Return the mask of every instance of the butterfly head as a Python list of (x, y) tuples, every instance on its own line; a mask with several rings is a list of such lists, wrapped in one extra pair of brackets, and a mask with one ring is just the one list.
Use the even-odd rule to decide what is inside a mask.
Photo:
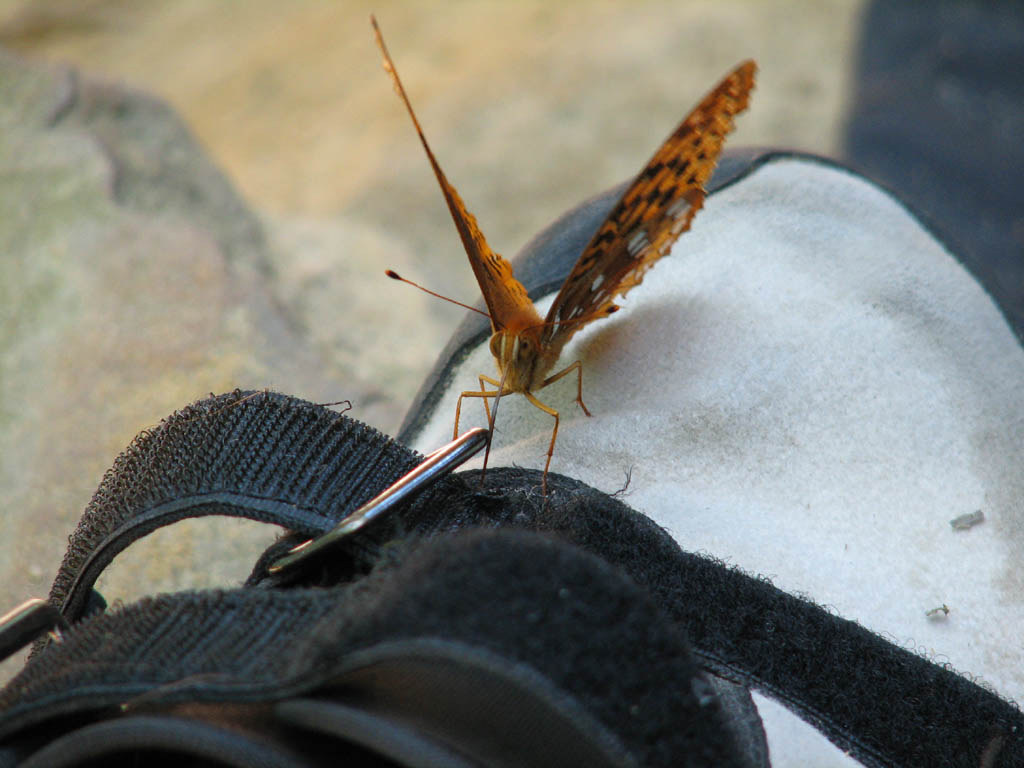
[(538, 325), (519, 330), (503, 329), (495, 331), (490, 340), (490, 351), (494, 355), (499, 371), (505, 381), (504, 391), (515, 392), (529, 392), (539, 388), (550, 365), (545, 366), (541, 333), (543, 326)]

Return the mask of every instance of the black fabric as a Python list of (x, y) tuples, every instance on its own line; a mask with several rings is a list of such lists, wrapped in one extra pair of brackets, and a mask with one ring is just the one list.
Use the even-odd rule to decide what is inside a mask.
[(862, 28), (855, 75), (855, 92), (846, 132), (846, 157), (853, 167), (887, 185), (924, 214), (954, 245), (954, 249), (1002, 308), (1018, 337), (1024, 341), (1024, 141), (1024, 4), (1018, 0), (997, 3), (965, 0), (926, 0), (910, 3), (899, 0), (876, 0), (868, 5)]
[[(492, 467), (483, 486), (476, 471), (447, 476), (411, 502), (400, 514), (357, 533), (328, 561), (281, 582), (258, 566), (245, 589), (160, 596), (79, 620), (55, 643), (48, 643), (0, 696), (0, 761), (26, 755), (56, 734), (102, 718), (161, 712), (189, 703), (265, 704), (313, 696), (350, 709), (377, 680), (377, 701), (390, 701), (390, 711), (377, 714), (381, 731), (401, 729), (409, 716), (428, 717), (412, 701), (383, 696), (383, 677), (364, 674), (375, 665), (463, 663), (466, 677), (486, 673), (559, 713), (567, 740), (595, 746), (611, 764), (672, 765), (762, 765), (768, 748), (744, 687), (753, 686), (778, 698), (867, 765), (953, 765), (1024, 765), (1024, 719), (1018, 709), (959, 675), (892, 645), (855, 624), (705, 556), (687, 553), (661, 528), (615, 499), (565, 477), (550, 474), (544, 497), (538, 471)], [(312, 404), (272, 394), (234, 394), (192, 405), (137, 440), (115, 464), (90, 506), (53, 594), (78, 578), (70, 562), (89, 563), (93, 547), (150, 511), (186, 499), (171, 516), (209, 513), (208, 492), (216, 491), (215, 509), (283, 524), (293, 515), (311, 532), (328, 525), (415, 462), (415, 456), (386, 437)], [(466, 736), (440, 722), (431, 722), (441, 750)]]
[(438, 537), (407, 551), (355, 585), (330, 589), (252, 590), (194, 593), (149, 598), (117, 612), (88, 618), (68, 631), (62, 643), (48, 647), (0, 695), (0, 740), (45, 718), (142, 712), (190, 701), (274, 702), (338, 685), (400, 640), (422, 653), (447, 647), (451, 659), (466, 658), (472, 650), (488, 652), (494, 674), (506, 675), (522, 666), (548, 681), (544, 698), (567, 711), (583, 711), (594, 724), (593, 741), (633, 756), (638, 765), (739, 765), (715, 698), (697, 695), (693, 681), (697, 672), (683, 638), (643, 591), (606, 562), (550, 538), (524, 532), (478, 531)]
[(726, 720), (738, 750), (750, 766), (770, 766), (770, 758), (766, 736), (758, 711), (748, 688), (712, 674), (707, 677), (713, 687), (721, 705), (727, 716)]

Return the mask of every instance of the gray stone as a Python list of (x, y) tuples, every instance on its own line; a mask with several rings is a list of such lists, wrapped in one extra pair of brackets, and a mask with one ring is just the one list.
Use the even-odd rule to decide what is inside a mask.
[[(354, 338), (361, 324), (343, 303), (323, 326), (336, 332), (309, 333), (309, 314), (289, 311), (274, 290), (275, 259), (263, 226), (165, 103), (122, 86), (94, 81), (68, 68), (44, 67), (0, 51), (0, 373), (0, 490), (5, 501), (0, 542), (0, 608), (46, 594), (69, 535), (106, 468), (138, 432), (207, 392), (270, 387), (321, 401), (350, 399), (361, 419), (392, 430), (402, 415), (393, 398), (377, 393), (372, 374), (360, 366), (360, 344), (352, 341), (330, 365), (323, 363), (339, 335)], [(102, 588), (121, 598), (167, 589), (237, 582), (274, 531), (233, 521), (198, 521), (146, 539), (119, 558)], [(284, 292), (293, 298), (304, 295), (291, 281)], [(346, 245), (322, 237), (312, 245)], [(273, 242), (297, 242), (275, 233)], [(315, 307), (330, 303), (321, 295)]]

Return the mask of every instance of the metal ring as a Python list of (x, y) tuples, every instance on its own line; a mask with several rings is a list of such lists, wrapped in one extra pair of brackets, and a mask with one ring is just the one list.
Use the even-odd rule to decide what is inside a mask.
[(469, 430), (460, 437), (428, 454), (420, 464), (372, 499), (344, 518), (327, 533), (298, 545), (268, 567), (268, 572), (275, 574), (294, 567), (328, 548), (394, 508), (427, 485), (435, 482), (455, 469), (481, 450), (488, 442), (489, 430), (477, 427)]

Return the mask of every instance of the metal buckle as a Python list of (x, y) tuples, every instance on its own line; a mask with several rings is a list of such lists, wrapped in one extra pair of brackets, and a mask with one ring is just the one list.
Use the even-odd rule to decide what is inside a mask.
[(421, 463), (386, 489), (344, 518), (329, 531), (317, 538), (305, 542), (295, 547), (268, 567), (268, 572), (274, 574), (290, 569), (321, 553), (369, 523), (379, 518), (425, 486), (434, 482), (455, 469), (481, 450), (488, 442), (489, 430), (477, 427), (469, 430), (460, 437), (428, 454)]
[(57, 608), (47, 601), (40, 598), (33, 598), (14, 608), (0, 618), (0, 660), (6, 659), (47, 632), (54, 634), (59, 638), (59, 632), (67, 629), (69, 625)]

